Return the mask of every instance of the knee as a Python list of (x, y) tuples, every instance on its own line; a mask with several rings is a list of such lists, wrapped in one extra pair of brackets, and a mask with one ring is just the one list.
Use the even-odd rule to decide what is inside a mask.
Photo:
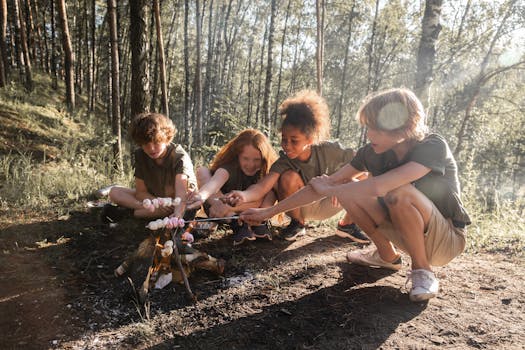
[(299, 188), (304, 187), (304, 183), (302, 179), (298, 173), (291, 170), (289, 170), (282, 173), (279, 178), (278, 184), (278, 188), (280, 193), (296, 192)]
[(405, 207), (411, 203), (410, 198), (411, 197), (410, 192), (410, 188), (413, 185), (404, 185), (387, 193), (384, 197), (384, 201), (389, 209)]
[(121, 191), (119, 187), (115, 187), (111, 188), (108, 194), (108, 199), (109, 197), (110, 201), (114, 201), (113, 202), (119, 198), (119, 194)]

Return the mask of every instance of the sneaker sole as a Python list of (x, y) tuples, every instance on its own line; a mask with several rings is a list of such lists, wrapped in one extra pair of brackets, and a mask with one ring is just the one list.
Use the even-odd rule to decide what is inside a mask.
[(255, 237), (248, 237), (244, 238), (240, 241), (235, 241), (234, 240), (233, 245), (236, 246), (243, 244), (246, 241), (253, 241), (257, 238)]
[(355, 237), (345, 232), (338, 229), (337, 229), (335, 233), (338, 236), (344, 238), (348, 238), (353, 241), (357, 243), (368, 244), (370, 243), (370, 240), (363, 240)]
[(261, 239), (266, 238), (264, 239), (272, 240), (272, 237), (268, 235), (256, 235), (255, 233), (255, 237), (258, 239)]
[(347, 262), (355, 264), (362, 266), (370, 267), (375, 268), (382, 268), (391, 270), (395, 271), (399, 271), (402, 267), (402, 264), (398, 265), (400, 266), (394, 265), (390, 266), (376, 265), (372, 265), (364, 261), (350, 259), (348, 255), (350, 253), (347, 253), (346, 258)]
[(419, 302), (426, 301), (437, 296), (437, 293), (423, 293), (425, 294), (413, 295), (409, 295), (409, 297), (410, 301), (415, 302)]
[(295, 235), (286, 237), (284, 239), (288, 241), (294, 241), (299, 237), (304, 236), (306, 233), (306, 229), (303, 228), (302, 230), (298, 231)]

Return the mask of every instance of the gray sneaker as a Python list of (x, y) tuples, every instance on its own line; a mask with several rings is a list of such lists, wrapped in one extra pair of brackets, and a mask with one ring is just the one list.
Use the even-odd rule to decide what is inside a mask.
[(354, 263), (360, 265), (374, 267), (386, 268), (392, 270), (397, 271), (401, 269), (402, 263), (401, 256), (393, 262), (388, 262), (383, 260), (380, 256), (376, 248), (374, 246), (372, 249), (368, 249), (354, 250), (347, 253), (346, 257), (348, 262)]
[(410, 300), (415, 302), (424, 301), (437, 296), (439, 288), (439, 282), (432, 271), (427, 270), (423, 269), (417, 269), (409, 272), (407, 276), (407, 284), (410, 279), (412, 282), (412, 286), (409, 295)]

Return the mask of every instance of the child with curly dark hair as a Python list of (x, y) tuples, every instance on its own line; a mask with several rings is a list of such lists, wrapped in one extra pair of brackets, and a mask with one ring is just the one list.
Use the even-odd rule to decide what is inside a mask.
[[(328, 141), (330, 125), (328, 107), (324, 99), (314, 91), (304, 90), (287, 99), (281, 104), (279, 111), (283, 119), (281, 129), (281, 142), (282, 150), (278, 159), (271, 167), (268, 175), (256, 184), (243, 191), (233, 191), (230, 195), (238, 204), (258, 200), (273, 187), (276, 191), (279, 201), (281, 201), (302, 189), (312, 178), (324, 174), (330, 175), (349, 162), (354, 157), (354, 150), (343, 147), (340, 143)], [(343, 209), (332, 198), (324, 198), (299, 208), (295, 208), (286, 212), (291, 218), (290, 224), (280, 232), (284, 239), (291, 241), (305, 234), (305, 220), (321, 220), (332, 217)], [(368, 239), (352, 221), (347, 214), (338, 224), (338, 230), (356, 242), (367, 243)]]
[[(119, 206), (132, 209), (135, 217), (144, 218), (158, 218), (170, 216), (179, 218), (183, 215), (184, 207), (188, 191), (193, 191), (196, 187), (196, 180), (191, 159), (184, 149), (179, 145), (172, 143), (174, 137), (176, 133), (176, 129), (172, 121), (166, 116), (156, 113), (141, 113), (132, 120), (129, 131), (132, 140), (140, 147), (134, 151), (135, 169), (135, 188), (128, 188), (121, 186), (113, 186), (109, 192), (109, 197), (111, 201)], [(177, 198), (182, 199), (169, 206), (144, 206), (144, 200), (151, 200), (159, 198)]]

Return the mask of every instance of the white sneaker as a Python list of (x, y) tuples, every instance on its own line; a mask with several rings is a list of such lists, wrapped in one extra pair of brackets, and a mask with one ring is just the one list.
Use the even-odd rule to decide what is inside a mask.
[(400, 270), (402, 266), (402, 261), (400, 256), (393, 262), (388, 262), (383, 260), (380, 256), (375, 246), (373, 249), (368, 249), (354, 250), (347, 253), (346, 257), (348, 262), (349, 262), (365, 266), (378, 267), (390, 269), (396, 271)]
[(415, 302), (424, 301), (437, 296), (439, 288), (439, 282), (434, 273), (428, 270), (422, 269), (417, 269), (409, 272), (407, 276), (407, 284), (410, 279), (412, 282), (412, 286), (409, 295), (410, 300)]

